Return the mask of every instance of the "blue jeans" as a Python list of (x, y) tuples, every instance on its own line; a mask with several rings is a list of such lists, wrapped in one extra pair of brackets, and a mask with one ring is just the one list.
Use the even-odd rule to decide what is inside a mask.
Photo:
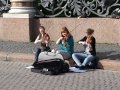
[(94, 60), (95, 56), (86, 54), (84, 53), (73, 53), (72, 56), (73, 59), (78, 66), (84, 65), (83, 66), (89, 65), (92, 60)]

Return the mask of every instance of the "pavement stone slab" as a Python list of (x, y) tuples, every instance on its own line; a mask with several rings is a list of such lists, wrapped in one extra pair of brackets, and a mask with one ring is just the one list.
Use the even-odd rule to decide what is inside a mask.
[(30, 65), (30, 63), (15, 62), (5, 61), (0, 61), (0, 90), (119, 90), (120, 86), (120, 72), (105, 70), (93, 70), (83, 73), (69, 73), (58, 75), (53, 76), (47, 75), (43, 75), (38, 72), (33, 72), (29, 69), (26, 69), (25, 67)]

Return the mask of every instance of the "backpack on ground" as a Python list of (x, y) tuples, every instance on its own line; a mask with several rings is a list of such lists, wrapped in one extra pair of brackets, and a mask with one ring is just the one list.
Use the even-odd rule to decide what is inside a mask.
[(36, 62), (35, 66), (34, 64), (35, 69), (39, 69), (40, 71), (40, 73), (47, 75), (57, 75), (61, 73), (65, 73), (69, 71), (69, 65), (67, 63), (66, 64), (64, 60), (57, 58), (53, 58), (55, 59), (43, 60)]

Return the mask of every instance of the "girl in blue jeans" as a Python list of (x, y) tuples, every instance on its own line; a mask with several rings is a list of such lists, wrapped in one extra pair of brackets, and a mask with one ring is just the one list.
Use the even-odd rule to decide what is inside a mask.
[(89, 30), (88, 28), (86, 34), (87, 32), (87, 36), (86, 36), (78, 42), (80, 43), (78, 44), (82, 44), (85, 48), (85, 52), (83, 53), (73, 53), (72, 56), (73, 59), (77, 65), (80, 69), (86, 69), (86, 65), (89, 65), (91, 61), (93, 61), (95, 59), (96, 55), (96, 50), (95, 45), (96, 47), (96, 41), (94, 37), (92, 36), (94, 32), (94, 30), (89, 28)]

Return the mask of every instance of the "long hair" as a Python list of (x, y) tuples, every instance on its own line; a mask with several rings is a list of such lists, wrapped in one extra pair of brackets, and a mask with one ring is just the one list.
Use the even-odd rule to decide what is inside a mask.
[(93, 36), (89, 36), (91, 37), (87, 37), (87, 43), (92, 44), (93, 44)]
[(68, 27), (63, 27), (61, 31), (61, 35), (62, 37), (62, 33), (67, 33), (67, 35), (66, 42), (68, 40), (71, 35), (71, 34), (67, 28)]

